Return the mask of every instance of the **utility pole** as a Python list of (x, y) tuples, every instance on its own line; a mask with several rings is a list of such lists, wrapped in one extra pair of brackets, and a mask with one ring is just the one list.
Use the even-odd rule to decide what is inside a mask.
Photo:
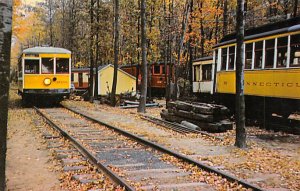
[(237, 41), (236, 65), (236, 137), (235, 146), (239, 147), (240, 148), (245, 148), (246, 146), (246, 139), (245, 118), (245, 107), (244, 86), (244, 68), (245, 64), (244, 51), (244, 26), (245, 24), (244, 19), (244, 15), (245, 13), (244, 8), (245, 0), (237, 0), (237, 26), (236, 24), (237, 37), (236, 41)]
[(8, 109), (9, 86), (10, 66), (10, 54), (11, 46), (12, 24), (12, 0), (1, 0), (0, 5), (0, 64), (0, 190), (5, 190), (6, 186), (6, 182), (5, 169), (6, 161), (7, 139), (7, 131)]
[(142, 74), (141, 87), (141, 93), (139, 105), (138, 110), (138, 112), (143, 113), (147, 112), (146, 111), (147, 90), (147, 80), (148, 76), (147, 69), (147, 45), (146, 26), (146, 5), (145, 0), (141, 0), (141, 38), (142, 56), (142, 63), (141, 70)]

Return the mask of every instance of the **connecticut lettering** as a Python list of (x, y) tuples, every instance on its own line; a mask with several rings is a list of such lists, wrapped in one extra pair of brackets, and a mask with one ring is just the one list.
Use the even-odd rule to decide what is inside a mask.
[(247, 86), (251, 86), (266, 87), (279, 87), (296, 88), (300, 88), (300, 82), (296, 83), (290, 82), (283, 82), (285, 83), (281, 82), (245, 82), (246, 87)]
[(58, 81), (55, 83), (60, 84), (67, 84), (69, 82), (67, 81)]

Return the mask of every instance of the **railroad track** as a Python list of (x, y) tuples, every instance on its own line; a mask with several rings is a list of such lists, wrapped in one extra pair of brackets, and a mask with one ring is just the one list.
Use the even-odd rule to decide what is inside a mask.
[[(47, 123), (55, 129), (67, 139), (71, 141), (82, 154), (97, 167), (107, 174), (113, 181), (128, 190), (218, 190), (220, 185), (229, 188), (248, 188), (254, 190), (263, 190), (256, 186), (192, 159), (144, 139), (125, 131), (95, 119), (71, 108), (59, 108), (41, 109), (35, 108), (38, 113), (43, 116)], [(218, 185), (210, 180), (220, 181)]]
[(161, 119), (157, 118), (147, 115), (142, 115), (142, 119), (149, 121), (153, 123), (167, 128), (177, 132), (180, 133), (186, 134), (191, 133), (201, 134), (211, 138), (216, 139), (222, 141), (223, 139), (219, 137), (215, 136), (203, 131), (192, 129), (180, 124), (171, 122)]

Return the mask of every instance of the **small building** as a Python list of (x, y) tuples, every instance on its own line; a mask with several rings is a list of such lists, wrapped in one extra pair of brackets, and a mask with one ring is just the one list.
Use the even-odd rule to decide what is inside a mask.
[[(110, 64), (106, 65), (100, 66), (98, 68), (98, 95), (106, 95), (111, 92), (112, 88), (113, 78), (114, 67)], [(118, 77), (116, 94), (119, 94), (127, 92), (136, 92), (136, 78), (130, 74), (120, 69), (118, 69)], [(85, 89), (87, 90), (89, 88), (89, 84), (90, 68), (73, 68), (72, 70), (72, 74), (71, 79), (76, 89), (80, 90)], [(96, 75), (95, 74), (95, 70), (94, 71), (94, 75)], [(94, 76), (94, 81), (96, 77)]]
[[(108, 65), (100, 66), (98, 69), (98, 95), (106, 95), (111, 92), (112, 88), (113, 80), (114, 67), (110, 64)], [(118, 69), (118, 74), (117, 85), (116, 94), (119, 94), (129, 92), (136, 92), (136, 78), (128, 73), (120, 69)]]

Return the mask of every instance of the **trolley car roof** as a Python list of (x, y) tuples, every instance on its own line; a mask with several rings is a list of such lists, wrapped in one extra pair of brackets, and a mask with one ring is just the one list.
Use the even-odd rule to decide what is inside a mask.
[(71, 54), (71, 51), (68, 50), (63, 48), (51, 47), (32, 47), (34, 48), (30, 48), (23, 50), (24, 55), (25, 54)]
[[(270, 24), (265, 25), (258, 27), (252, 28), (245, 31), (245, 36), (244, 40), (246, 41), (254, 39), (261, 38), (274, 35), (299, 31), (300, 29), (300, 17), (297, 17), (290, 19)], [(220, 41), (221, 42), (217, 44), (212, 48), (215, 48), (229, 44), (237, 43), (236, 42), (236, 33), (232, 33), (232, 34), (227, 35)]]

